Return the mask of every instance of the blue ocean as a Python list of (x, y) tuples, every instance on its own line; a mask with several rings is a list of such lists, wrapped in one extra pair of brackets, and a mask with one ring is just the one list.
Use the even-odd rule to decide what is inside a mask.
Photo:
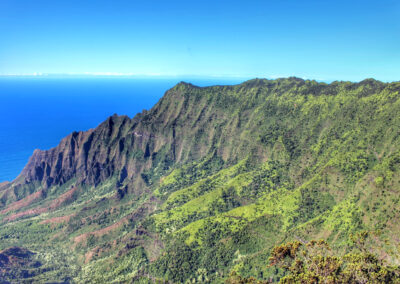
[(115, 114), (133, 116), (144, 109), (150, 109), (163, 95), (166, 91), (182, 80), (201, 86), (224, 84), (236, 84), (245, 80), (237, 78), (233, 79), (214, 78), (210, 79), (190, 78), (156, 78), (108, 77), (90, 77), (85, 77), (0, 77), (0, 100), (1, 104), (0, 121), (0, 182), (13, 180), (21, 171), (35, 149), (48, 149), (56, 146), (62, 138), (74, 131), (86, 130), (97, 126), (109, 116)]

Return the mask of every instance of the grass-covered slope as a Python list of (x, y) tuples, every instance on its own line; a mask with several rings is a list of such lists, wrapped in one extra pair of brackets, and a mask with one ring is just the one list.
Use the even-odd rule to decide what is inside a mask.
[(1, 212), (0, 249), (17, 246), (33, 251), (41, 266), (32, 269), (26, 278), (39, 281), (104, 282), (153, 282), (159, 279), (175, 282), (196, 281), (223, 282), (233, 270), (240, 276), (277, 280), (283, 273), (268, 266), (271, 248), (282, 242), (325, 238), (337, 253), (346, 253), (350, 246), (348, 239), (355, 232), (374, 231), (374, 239), (368, 243), (371, 250), (391, 264), (398, 266), (400, 166), (400, 83), (384, 83), (370, 79), (357, 83), (345, 82), (321, 83), (293, 78), (272, 80), (251, 80), (235, 86), (217, 86), (202, 88), (182, 83), (169, 90), (153, 108), (131, 119), (113, 116), (94, 130), (72, 134), (56, 148), (46, 152), (36, 152), (18, 179), (12, 183), (0, 185)]

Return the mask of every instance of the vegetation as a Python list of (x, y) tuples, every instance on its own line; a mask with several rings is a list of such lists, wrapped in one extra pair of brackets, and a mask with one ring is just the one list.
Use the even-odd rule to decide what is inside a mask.
[(361, 232), (352, 237), (352, 241), (357, 245), (355, 250), (341, 256), (334, 253), (326, 241), (322, 240), (317, 241), (313, 240), (305, 244), (298, 241), (291, 242), (275, 247), (272, 251), (270, 259), (270, 264), (280, 267), (286, 271), (286, 276), (280, 279), (280, 283), (397, 283), (400, 279), (400, 267), (390, 266), (386, 265), (384, 261), (368, 251), (365, 246), (365, 242), (368, 235), (368, 232)]

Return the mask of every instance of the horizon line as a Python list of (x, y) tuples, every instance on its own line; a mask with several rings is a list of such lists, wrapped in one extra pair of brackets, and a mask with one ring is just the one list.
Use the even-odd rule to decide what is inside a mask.
[(308, 76), (292, 75), (276, 75), (254, 74), (212, 74), (208, 75), (200, 74), (183, 74), (149, 73), (136, 73), (130, 72), (126, 73), (122, 72), (82, 72), (80, 73), (76, 72), (54, 73), (36, 72), (31, 73), (0, 73), (0, 77), (36, 77), (59, 76), (90, 76), (97, 77), (95, 76), (104, 77), (168, 77), (173, 78), (177, 77), (184, 78), (188, 78), (192, 77), (199, 78), (213, 78), (236, 79), (270, 79), (272, 80), (282, 78), (296, 77), (304, 80), (329, 81), (333, 81), (328, 79), (322, 78), (313, 78)]
[(360, 82), (364, 80), (371, 79), (378, 81), (389, 83), (400, 82), (400, 80), (383, 80), (370, 77), (359, 80), (339, 79), (329, 79), (295, 75), (272, 75), (268, 76), (259, 74), (248, 75), (230, 74), (213, 74), (209, 75), (195, 74), (173, 74), (151, 73), (135, 73), (131, 72), (127, 73), (119, 72), (86, 72), (78, 73), (76, 72), (54, 73), (34, 72), (32, 73), (6, 73), (0, 74), (0, 78), (3, 77), (36, 77), (40, 78), (47, 77), (80, 77), (78, 76), (87, 77), (134, 77), (139, 78), (143, 77), (154, 78), (178, 78), (183, 79), (196, 78), (211, 79), (215, 78), (228, 79), (240, 79), (244, 80), (259, 79), (275, 80), (275, 79), (295, 77), (300, 79), (321, 82), (331, 83), (335, 81), (350, 82)]
[(212, 77), (219, 78), (248, 78), (259, 77), (259, 75), (250, 75), (228, 74), (213, 74), (209, 75), (195, 74), (174, 74), (152, 73), (136, 73), (130, 72), (126, 73), (122, 72), (82, 72), (80, 73), (76, 72), (54, 73), (36, 72), (31, 73), (4, 73), (0, 74), (0, 76), (5, 77), (15, 77), (19, 76), (24, 77), (33, 77), (56, 76), (107, 76), (114, 77), (112, 76), (131, 77), (137, 76), (150, 77), (203, 77), (214, 78)]

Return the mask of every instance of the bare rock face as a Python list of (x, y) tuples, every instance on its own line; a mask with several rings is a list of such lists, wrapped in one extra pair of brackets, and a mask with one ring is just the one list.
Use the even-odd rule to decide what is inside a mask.
[[(144, 111), (132, 119), (126, 116), (113, 115), (96, 128), (81, 132), (74, 132), (63, 139), (58, 146), (49, 150), (35, 150), (24, 169), (14, 183), (15, 186), (26, 184), (38, 183), (44, 188), (62, 184), (74, 178), (77, 183), (95, 186), (115, 175), (121, 185), (125, 179), (135, 180), (137, 184), (144, 182), (140, 173), (158, 164), (173, 163), (183, 158), (181, 150), (177, 150), (178, 142), (182, 148), (183, 141), (177, 137), (177, 121), (184, 110), (183, 102), (187, 99), (181, 89), (196, 88), (190, 85), (182, 83), (173, 89), (167, 92), (166, 96), (150, 111)], [(177, 106), (176, 102), (181, 102)]]
[(35, 150), (27, 165), (26, 165), (21, 174), (27, 184), (37, 180), (45, 187), (64, 183), (72, 178), (76, 178), (78, 182), (83, 182), (94, 185), (111, 176), (118, 166), (121, 161), (121, 152), (116, 149), (112, 151), (112, 146), (122, 139), (131, 120), (127, 117), (112, 116), (96, 128), (83, 132), (74, 132), (63, 139), (57, 147), (46, 151), (39, 150)]

